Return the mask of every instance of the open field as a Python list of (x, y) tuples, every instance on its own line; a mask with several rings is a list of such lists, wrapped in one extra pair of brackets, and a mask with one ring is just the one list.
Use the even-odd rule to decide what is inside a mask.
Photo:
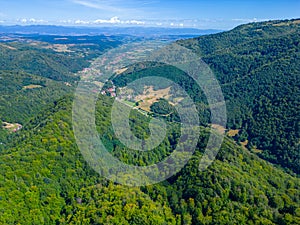
[(74, 45), (60, 44), (52, 44), (54, 45), (49, 45), (46, 47), (44, 48), (55, 50), (53, 51), (60, 52), (75, 52), (70, 50), (69, 51), (69, 47), (73, 46)]
[(142, 95), (136, 96), (134, 100), (137, 102), (139, 102), (139, 104), (138, 108), (142, 108), (141, 109), (146, 111), (150, 111), (150, 107), (153, 103), (158, 102), (158, 100), (162, 98), (167, 99), (171, 98), (170, 97), (170, 90), (171, 88), (169, 87), (165, 89), (155, 90), (154, 91), (153, 86), (149, 86), (151, 87), (145, 87), (144, 92)]
[(35, 85), (31, 84), (33, 85), (28, 85), (23, 87), (23, 90), (32, 89), (40, 88), (44, 87), (40, 85)]
[(68, 53), (75, 52), (69, 49), (69, 48), (77, 45), (73, 44), (50, 44), (45, 42), (37, 41), (29, 41), (31, 46), (36, 46), (46, 49), (50, 49), (56, 52), (70, 52)]

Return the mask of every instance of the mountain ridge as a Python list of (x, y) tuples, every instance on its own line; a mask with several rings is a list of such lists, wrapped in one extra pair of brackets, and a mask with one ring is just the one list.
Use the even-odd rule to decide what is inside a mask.
[(220, 32), (220, 30), (214, 29), (206, 29), (184, 28), (170, 28), (148, 27), (90, 27), (70, 26), (48, 25), (28, 25), (26, 26), (16, 25), (14, 26), (0, 26), (0, 33), (10, 33), (31, 34), (35, 33), (42, 34), (79, 35), (98, 35), (102, 34), (113, 35), (131, 35), (144, 36), (172, 35), (202, 35)]

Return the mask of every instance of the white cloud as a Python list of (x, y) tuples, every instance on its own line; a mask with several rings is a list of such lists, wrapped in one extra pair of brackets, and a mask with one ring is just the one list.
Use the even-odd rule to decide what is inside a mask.
[[(89, 21), (77, 20), (73, 23), (77, 24), (86, 25), (91, 23)], [(66, 23), (68, 23), (67, 21)]]
[(133, 20), (129, 20), (131, 21), (126, 21), (125, 24), (129, 24), (140, 25), (145, 25), (145, 22), (143, 21)]
[(61, 20), (57, 22), (61, 24), (76, 25), (99, 25), (104, 24), (123, 25), (145, 25), (146, 23), (145, 21), (135, 20), (121, 20), (118, 16), (117, 18), (116, 16), (109, 19), (105, 19), (89, 20), (80, 20), (82, 19), (74, 20)]
[[(168, 25), (171, 26), (171, 27), (175, 27), (182, 28), (186, 26), (185, 23), (178, 20), (179, 21), (170, 22)], [(160, 26), (163, 25), (163, 22), (162, 24), (161, 22), (159, 23), (157, 23), (157, 25), (160, 24)], [(168, 24), (166, 24), (164, 24), (165, 25), (167, 25)]]
[(32, 23), (48, 23), (48, 21), (41, 19), (36, 19), (33, 18), (29, 19), (29, 22)]
[[(134, 18), (130, 19), (126, 18), (127, 19), (121, 19), (121, 17), (113, 16), (113, 17), (94, 19), (86, 19), (82, 18), (74, 19), (65, 19), (54, 21), (47, 21), (42, 19), (32, 18), (21, 18), (16, 21), (19, 24), (29, 25), (32, 24), (39, 24), (43, 25), (52, 24), (70, 26), (107, 26), (111, 25), (116, 26), (129, 26), (162, 27), (166, 27), (181, 28), (188, 27), (207, 28), (211, 27), (211, 24), (215, 24), (221, 21), (214, 21), (206, 19), (198, 20), (190, 20), (186, 19), (182, 20), (163, 20), (165, 19), (142, 20)], [(242, 22), (234, 21), (230, 19), (222, 22), (226, 25), (225, 23), (233, 22), (237, 24)], [(2, 20), (7, 21), (3, 19), (2, 19)], [(237, 20), (239, 19), (234, 19)], [(1, 21), (1, 17), (0, 20)]]
[(20, 18), (22, 19), (18, 19), (17, 21), (25, 24), (43, 24), (48, 23), (48, 21), (40, 19), (36, 19), (32, 18), (28, 19), (29, 18)]
[(117, 11), (121, 11), (121, 9), (112, 5), (111, 2), (112, 1), (107, 1), (103, 0), (101, 1), (79, 0), (71, 0), (73, 3), (81, 5), (87, 7), (102, 10), (115, 12)]
[[(58, 23), (67, 24), (72, 24), (73, 22), (73, 20), (69, 20), (71, 19), (67, 20), (59, 20)], [(75, 22), (76, 22), (76, 21), (75, 20)]]
[(112, 18), (108, 20), (102, 19), (95, 20), (93, 23), (96, 24), (117, 24), (121, 23), (121, 20), (117, 17), (112, 17)]

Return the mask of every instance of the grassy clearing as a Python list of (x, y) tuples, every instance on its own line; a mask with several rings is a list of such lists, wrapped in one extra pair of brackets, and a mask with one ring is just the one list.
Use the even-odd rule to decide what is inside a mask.
[(124, 69), (119, 69), (115, 71), (114, 71), (116, 75), (119, 75), (125, 72), (125, 70), (126, 72), (128, 68), (122, 68)]
[(238, 134), (240, 130), (236, 129), (238, 130), (229, 130), (227, 133), (228, 136), (233, 137), (237, 135), (238, 135)]
[(52, 44), (54, 45), (49, 45), (45, 48), (51, 49), (57, 52), (67, 52), (71, 53), (69, 52), (75, 52), (71, 50), (68, 48), (73, 46), (72, 45), (62, 44)]
[(211, 127), (219, 133), (221, 134), (225, 134), (226, 128), (220, 125), (216, 124), (212, 124)]
[(44, 87), (40, 85), (35, 85), (31, 84), (33, 85), (28, 85), (23, 87), (23, 90), (32, 89), (40, 88)]
[(146, 111), (150, 111), (150, 107), (153, 103), (158, 102), (158, 100), (162, 98), (167, 99), (171, 98), (170, 93), (171, 87), (165, 88), (167, 89), (154, 90), (154, 87), (152, 86), (148, 87), (146, 86), (142, 95), (139, 95), (135, 97), (135, 101), (137, 102), (141, 102), (139, 104), (139, 108)]

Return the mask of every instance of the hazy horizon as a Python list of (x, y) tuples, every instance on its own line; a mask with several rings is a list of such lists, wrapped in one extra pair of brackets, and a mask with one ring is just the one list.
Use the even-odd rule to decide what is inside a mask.
[(155, 0), (130, 0), (126, 1), (114, 0), (59, 0), (46, 1), (30, 0), (25, 3), (21, 0), (9, 1), (0, 0), (0, 25), (47, 25), (70, 26), (79, 26), (96, 27), (103, 26), (130, 27), (134, 26), (143, 27), (189, 28), (227, 30), (246, 23), (273, 20), (300, 18), (299, 10), (300, 6), (300, 2), (295, 0), (283, 1), (256, 0), (248, 1), (250, 0), (240, 1), (234, 0), (220, 1), (222, 0), (210, 1), (206, 0), (202, 1), (189, 0), (185, 1)]

